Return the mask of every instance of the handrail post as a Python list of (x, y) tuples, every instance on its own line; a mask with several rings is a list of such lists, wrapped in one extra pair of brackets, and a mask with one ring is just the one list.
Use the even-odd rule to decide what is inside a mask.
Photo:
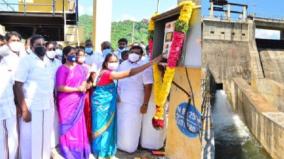
[(52, 0), (52, 13), (54, 17), (55, 15), (55, 1), (57, 0)]
[(26, 0), (23, 1), (24, 5), (24, 15), (26, 15)]

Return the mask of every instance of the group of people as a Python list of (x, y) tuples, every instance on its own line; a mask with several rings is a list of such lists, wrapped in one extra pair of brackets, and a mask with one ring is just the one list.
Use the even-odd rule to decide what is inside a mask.
[(92, 40), (87, 40), (83, 46), (73, 47), (68, 45), (62, 49), (56, 42), (47, 41), (40, 35), (34, 35), (27, 39), (26, 48), (22, 42), (21, 35), (16, 32), (9, 32), (4, 36), (0, 36), (0, 71), (1, 75), (0, 82), (0, 158), (45, 159), (49, 159), (57, 147), (61, 156), (67, 159), (86, 159), (92, 156), (99, 158), (114, 158), (118, 149), (130, 153), (135, 152), (140, 144), (142, 148), (151, 149), (159, 149), (163, 147), (165, 138), (165, 131), (154, 129), (151, 122), (155, 109), (152, 91), (153, 78), (151, 65), (160, 61), (163, 57), (159, 56), (151, 60), (144, 52), (144, 47), (139, 45), (128, 46), (128, 41), (124, 37), (118, 41), (118, 48), (115, 52), (111, 46), (111, 42), (102, 42), (100, 52), (93, 51)]

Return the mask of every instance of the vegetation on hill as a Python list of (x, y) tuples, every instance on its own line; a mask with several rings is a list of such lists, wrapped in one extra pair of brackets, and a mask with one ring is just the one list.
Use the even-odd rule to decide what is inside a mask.
[[(114, 49), (118, 48), (117, 47), (117, 42), (120, 38), (124, 38), (128, 39), (130, 45), (133, 42), (144, 42), (144, 44), (147, 44), (148, 28), (148, 20), (144, 19), (145, 20), (137, 21), (139, 22), (129, 20), (114, 22), (112, 22), (111, 42)], [(84, 30), (84, 38), (89, 40), (92, 36), (92, 26), (93, 22), (92, 20), (92, 16), (86, 15), (82, 15), (79, 19), (79, 24)], [(132, 42), (133, 26), (134, 24), (134, 31), (133, 40)]]

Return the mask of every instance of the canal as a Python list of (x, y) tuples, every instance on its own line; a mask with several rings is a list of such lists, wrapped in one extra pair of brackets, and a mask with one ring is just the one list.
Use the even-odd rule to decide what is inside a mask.
[(246, 126), (239, 117), (239, 116), (232, 111), (231, 106), (228, 101), (224, 90), (218, 90), (216, 93), (212, 116), (213, 116), (213, 120), (215, 140), (215, 159), (271, 159), (271, 158), (250, 132)]

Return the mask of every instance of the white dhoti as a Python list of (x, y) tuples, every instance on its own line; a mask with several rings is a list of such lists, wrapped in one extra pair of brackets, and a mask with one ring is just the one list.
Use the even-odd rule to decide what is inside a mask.
[(148, 149), (158, 149), (163, 148), (166, 135), (165, 129), (161, 130), (157, 130), (153, 128), (152, 123), (152, 119), (156, 110), (154, 102), (152, 96), (148, 108), (147, 113), (143, 115), (140, 113), (140, 109), (141, 105), (124, 103), (122, 102), (118, 103), (117, 124), (117, 135), (118, 140), (117, 144), (119, 149), (127, 152), (131, 153), (136, 152), (139, 142), (141, 136), (141, 147)]
[(18, 137), (17, 124), (17, 120), (16, 115), (8, 119), (0, 120), (0, 159), (17, 159), (18, 153)]
[(156, 106), (155, 106), (153, 94), (152, 95), (149, 102), (147, 113), (144, 116), (143, 114), (142, 126), (141, 141), (141, 145), (142, 147), (147, 149), (156, 150), (160, 149), (164, 146), (164, 142), (166, 137), (166, 123), (164, 129), (158, 130), (155, 129), (152, 124), (152, 119), (154, 115), (156, 110)]
[(118, 149), (122, 150), (129, 153), (132, 153), (136, 151), (139, 143), (140, 133), (141, 133), (142, 119), (142, 115), (140, 112), (140, 105), (131, 104), (120, 102), (119, 104), (118, 102), (117, 117), (117, 143)]
[(20, 123), (20, 153), (21, 159), (50, 159), (51, 153), (51, 139), (52, 119), (51, 120), (52, 114), (52, 110), (50, 109), (46, 109), (48, 110), (31, 110), (32, 117), (32, 121), (27, 123), (23, 121), (22, 117)]
[(57, 144), (58, 146), (59, 140), (59, 133), (58, 135), (59, 131), (58, 116), (58, 112), (56, 108), (54, 107), (52, 107), (51, 114), (52, 112), (51, 123), (52, 121), (51, 136), (51, 147), (52, 149), (56, 148)]

